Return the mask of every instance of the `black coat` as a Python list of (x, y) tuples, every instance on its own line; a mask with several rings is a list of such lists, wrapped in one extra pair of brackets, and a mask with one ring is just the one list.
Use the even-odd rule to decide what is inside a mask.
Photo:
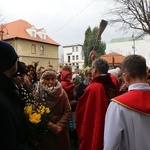
[(19, 95), (18, 90), (17, 88), (9, 78), (2, 74), (0, 74), (0, 149), (3, 150), (24, 150), (28, 149), (25, 146), (25, 132), (23, 114), (23, 107), (21, 99)]

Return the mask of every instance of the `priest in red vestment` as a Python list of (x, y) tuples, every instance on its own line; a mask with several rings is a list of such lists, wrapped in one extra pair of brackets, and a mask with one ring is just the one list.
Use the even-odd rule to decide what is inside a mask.
[(103, 143), (104, 125), (105, 115), (109, 102), (110, 99), (118, 95), (118, 88), (119, 88), (117, 79), (113, 76), (107, 73), (109, 68), (108, 62), (100, 58), (97, 59), (92, 62), (92, 74), (93, 80), (91, 84), (86, 88), (85, 92), (79, 99), (77, 105), (75, 115), (76, 113), (76, 126), (79, 142), (79, 150), (102, 150), (103, 148)]

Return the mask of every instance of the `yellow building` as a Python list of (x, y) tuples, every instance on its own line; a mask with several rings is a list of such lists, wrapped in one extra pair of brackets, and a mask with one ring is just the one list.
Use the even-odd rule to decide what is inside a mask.
[(39, 65), (37, 68), (41, 67), (39, 66), (46, 67), (49, 65), (51, 65), (57, 70), (59, 66), (58, 65), (59, 60), (58, 55), (59, 57), (58, 50), (60, 44), (59, 44), (50, 38), (49, 38), (44, 29), (45, 28), (38, 29), (33, 25), (30, 24), (26, 21), (22, 20), (18, 20), (0, 26), (0, 34), (1, 40), (3, 40), (9, 43), (14, 47), (16, 51), (19, 56), (19, 60), (23, 62), (27, 65), (34, 65), (37, 61)]

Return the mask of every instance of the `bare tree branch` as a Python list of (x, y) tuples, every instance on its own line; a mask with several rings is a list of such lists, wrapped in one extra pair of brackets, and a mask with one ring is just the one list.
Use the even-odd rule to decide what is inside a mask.
[(121, 28), (118, 28), (124, 31), (126, 31), (129, 29), (135, 29), (143, 32), (140, 33), (143, 34), (150, 34), (150, 0), (114, 0), (115, 4), (116, 4), (114, 8), (108, 11), (108, 14), (114, 19), (110, 19), (109, 22), (114, 25), (115, 24), (122, 24)]

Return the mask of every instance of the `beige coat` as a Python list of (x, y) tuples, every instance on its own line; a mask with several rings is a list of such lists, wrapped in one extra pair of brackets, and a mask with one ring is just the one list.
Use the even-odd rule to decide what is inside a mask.
[[(41, 145), (41, 150), (70, 150), (70, 141), (68, 131), (68, 121), (71, 115), (71, 109), (67, 94), (66, 93), (63, 89), (63, 94), (61, 94), (61, 96), (58, 101), (57, 99), (57, 103), (52, 109), (51, 107), (52, 112), (51, 123), (49, 123), (48, 129), (49, 131), (47, 135), (45, 136), (40, 145)], [(58, 125), (62, 127), (63, 129), (63, 131), (59, 134), (57, 136), (56, 130)]]

